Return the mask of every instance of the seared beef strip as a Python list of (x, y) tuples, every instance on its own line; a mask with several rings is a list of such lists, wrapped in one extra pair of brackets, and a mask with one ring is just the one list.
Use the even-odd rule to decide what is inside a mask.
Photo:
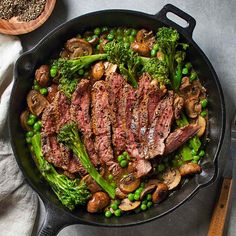
[(91, 98), (90, 87), (89, 89), (90, 84), (89, 80), (83, 79), (82, 79), (78, 85), (76, 90), (75, 91), (72, 96), (71, 105), (70, 111), (72, 119), (73, 120), (77, 123), (79, 129), (82, 133), (83, 137), (83, 142), (85, 146), (89, 156), (93, 164), (96, 166), (99, 164), (99, 160), (96, 152), (94, 146), (94, 142), (92, 136), (91, 118), (89, 113), (90, 107)]
[(149, 130), (147, 138), (147, 148), (145, 151), (145, 159), (149, 159), (153, 158), (158, 155), (163, 155), (165, 147), (165, 146), (164, 142), (168, 135), (169, 135), (172, 122), (174, 113), (173, 112), (173, 92), (168, 92), (168, 93), (158, 104), (156, 108), (152, 123)]
[(70, 120), (70, 103), (66, 96), (60, 90), (56, 95), (53, 101), (44, 111), (42, 115), (42, 131), (49, 135), (59, 131), (60, 128)]
[(184, 144), (187, 140), (194, 136), (198, 131), (200, 127), (198, 125), (194, 124), (192, 124), (176, 129), (174, 132), (170, 133), (166, 140), (165, 152), (164, 154), (166, 155), (174, 151)]
[(93, 85), (92, 94), (92, 126), (95, 137), (95, 149), (97, 152), (100, 159), (101, 164), (108, 166), (108, 168), (114, 175), (118, 174), (120, 170), (120, 166), (114, 161), (113, 150), (111, 144), (111, 127), (110, 112), (109, 99), (108, 90), (108, 86), (107, 82), (103, 81), (98, 81)]

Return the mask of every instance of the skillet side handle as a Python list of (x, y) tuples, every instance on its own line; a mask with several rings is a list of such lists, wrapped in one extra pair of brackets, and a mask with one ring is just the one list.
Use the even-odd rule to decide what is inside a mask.
[(60, 209), (56, 207), (51, 204), (45, 204), (46, 213), (44, 221), (38, 233), (38, 236), (55, 236), (65, 227), (79, 222), (75, 220), (75, 219), (64, 212)]
[[(172, 27), (176, 28), (177, 30), (188, 37), (192, 38), (193, 31), (196, 25), (196, 20), (191, 16), (185, 12), (171, 4), (168, 4), (166, 5), (154, 16), (164, 23), (171, 26)], [(168, 13), (170, 12), (176, 15), (184, 20), (188, 23), (188, 25), (187, 27), (183, 27), (174, 22), (167, 17), (167, 13)]]

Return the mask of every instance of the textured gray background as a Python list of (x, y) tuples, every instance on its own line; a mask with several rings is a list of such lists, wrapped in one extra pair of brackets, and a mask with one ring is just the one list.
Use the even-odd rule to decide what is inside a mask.
[[(224, 1), (220, 0), (210, 0), (206, 1), (202, 0), (190, 0), (186, 1), (180, 0), (168, 1), (154, 0), (144, 1), (138, 0), (134, 1), (128, 0), (124, 1), (120, 0), (111, 1), (107, 0), (58, 0), (54, 12), (47, 22), (39, 29), (27, 35), (21, 36), (25, 51), (35, 45), (42, 37), (56, 26), (65, 21), (80, 15), (90, 12), (105, 9), (127, 9), (136, 10), (152, 14), (157, 13), (165, 4), (171, 3), (190, 14), (196, 19), (197, 23), (193, 36), (194, 39), (209, 58), (219, 77), (224, 91), (226, 101), (227, 113), (227, 126), (229, 125), (235, 105), (234, 95), (236, 91), (236, 82), (235, 78), (236, 72), (236, 59), (235, 55), (236, 47), (236, 14), (236, 1), (232, 0), (228, 0)], [(67, 227), (60, 232), (58, 236), (73, 236), (96, 235), (110, 236), (123, 235), (134, 235), (138, 236), (145, 235), (163, 235), (167, 236), (178, 235), (186, 235), (197, 236), (206, 235), (208, 229), (213, 207), (220, 189), (220, 177), (212, 186), (201, 191), (192, 199), (172, 213), (165, 216), (158, 220), (143, 225), (127, 228), (100, 228), (80, 225), (76, 225)], [(234, 223), (236, 218), (236, 211), (232, 210), (231, 215), (226, 228), (229, 229), (224, 233), (231, 236), (236, 235)], [(220, 158), (221, 175), (227, 153), (229, 132), (227, 132)], [(41, 205), (35, 228), (35, 233), (44, 216), (44, 207)], [(232, 195), (236, 196), (235, 190)], [(236, 207), (232, 206), (233, 210)]]

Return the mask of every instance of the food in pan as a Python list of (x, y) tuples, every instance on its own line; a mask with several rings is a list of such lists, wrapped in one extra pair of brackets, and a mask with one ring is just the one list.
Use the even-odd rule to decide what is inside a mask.
[(202, 85), (193, 66), (186, 58), (188, 51), (189, 45), (180, 41), (180, 36), (176, 30), (166, 27), (159, 28), (156, 33), (145, 29), (117, 28), (102, 27), (77, 35), (67, 41), (57, 57), (36, 69), (34, 83), (27, 96), (27, 108), (22, 113), (20, 119), (22, 127), (26, 132), (26, 141), (39, 170), (60, 200), (64, 206), (72, 210), (76, 207), (84, 206), (91, 213), (103, 213), (106, 217), (119, 216), (133, 212), (137, 213), (156, 206), (166, 199), (171, 192), (176, 190), (183, 184), (185, 179), (201, 172), (200, 162), (205, 155), (204, 147), (208, 114), (206, 89)]

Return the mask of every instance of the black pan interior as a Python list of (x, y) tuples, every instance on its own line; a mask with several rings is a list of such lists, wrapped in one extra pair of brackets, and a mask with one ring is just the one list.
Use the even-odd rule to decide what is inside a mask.
[[(88, 14), (77, 18), (59, 27), (42, 40), (33, 50), (20, 57), (16, 64), (15, 71), (15, 83), (11, 98), (9, 116), (9, 122), (12, 146), (18, 163), (24, 175), (32, 187), (34, 188), (44, 201), (49, 202), (67, 211), (60, 203), (57, 198), (40, 176), (39, 172), (36, 168), (25, 143), (24, 134), (19, 121), (19, 116), (26, 106), (26, 96), (32, 85), (35, 69), (50, 58), (57, 50), (61, 48), (66, 40), (86, 30), (99, 26), (124, 26), (136, 28), (144, 28), (156, 31), (157, 27), (158, 28), (164, 25), (157, 17), (138, 12), (115, 10), (111, 10)], [(102, 215), (94, 215), (87, 213), (84, 209), (77, 210), (72, 213), (79, 221), (84, 223), (111, 226), (119, 226), (130, 225), (148, 221), (158, 217), (174, 209), (186, 200), (193, 196), (200, 187), (209, 183), (215, 176), (217, 168), (217, 162), (216, 158), (221, 144), (224, 130), (224, 111), (223, 98), (216, 74), (204, 54), (193, 41), (189, 36), (182, 39), (190, 44), (189, 59), (194, 65), (203, 83), (207, 89), (209, 96), (209, 135), (210, 141), (207, 145), (206, 149), (208, 157), (204, 159), (202, 173), (192, 178), (183, 185), (179, 190), (174, 192), (169, 198), (158, 206), (151, 209), (146, 212), (124, 216), (125, 217), (107, 219)]]

